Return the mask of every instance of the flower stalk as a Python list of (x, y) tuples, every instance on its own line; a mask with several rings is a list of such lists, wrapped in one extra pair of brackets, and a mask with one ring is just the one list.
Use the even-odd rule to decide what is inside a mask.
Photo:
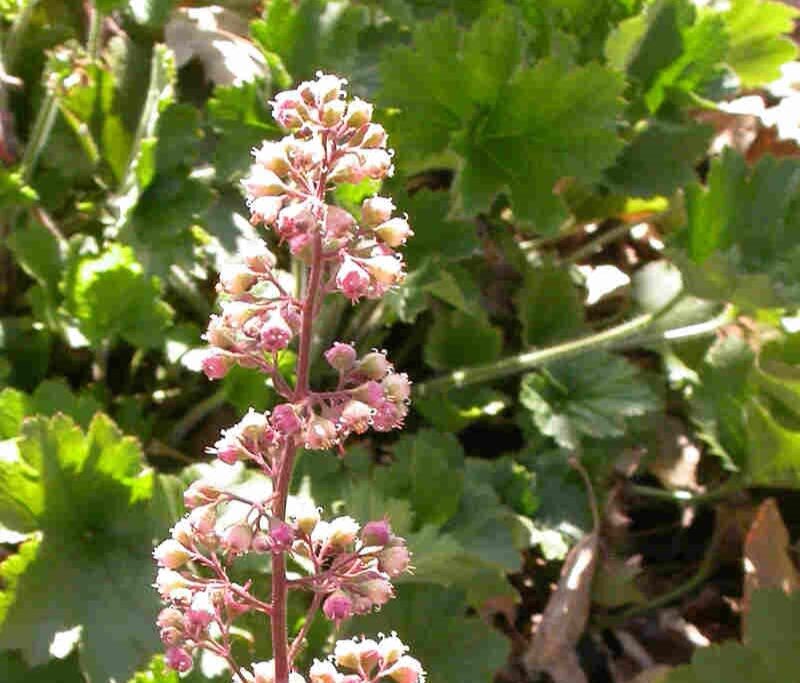
[[(233, 680), (242, 683), (305, 683), (295, 664), (309, 626), (319, 611), (337, 626), (351, 617), (380, 607), (395, 595), (392, 580), (409, 569), (410, 557), (403, 538), (396, 536), (385, 518), (362, 525), (346, 515), (326, 521), (312, 504), (289, 500), (289, 489), (298, 449), (344, 451), (344, 443), (351, 434), (399, 429), (407, 413), (411, 386), (406, 374), (397, 373), (382, 350), (360, 356), (351, 344), (335, 342), (323, 355), (336, 377), (334, 386), (316, 390), (310, 382), (315, 322), (325, 296), (339, 294), (354, 302), (362, 298), (378, 299), (404, 278), (402, 258), (397, 250), (412, 233), (405, 218), (393, 216), (394, 206), (388, 197), (366, 198), (359, 219), (326, 200), (336, 185), (386, 177), (393, 171), (384, 128), (372, 122), (372, 106), (360, 100), (346, 101), (343, 79), (321, 73), (316, 80), (275, 96), (273, 116), (291, 134), (254, 150), (255, 163), (243, 181), (253, 224), (271, 229), (303, 266), (306, 285), (301, 297), (282, 284), (275, 257), (262, 239), (245, 246), (241, 259), (220, 272), (221, 315), (212, 315), (206, 335), (210, 347), (202, 366), (209, 379), (222, 379), (235, 364), (269, 375), (283, 402), (266, 414), (251, 410), (209, 449), (225, 467), (248, 461), (259, 468), (271, 484), (246, 493), (209, 478), (193, 482), (183, 496), (189, 514), (172, 529), (172, 537), (157, 546), (154, 555), (160, 567), (155, 585), (167, 604), (157, 622), (167, 650), (167, 664), (180, 672), (189, 671), (199, 650), (209, 650), (229, 663)], [(397, 683), (416, 683), (425, 677), (421, 666), (396, 635), (338, 642), (329, 660), (317, 660), (308, 673), (311, 683), (375, 683), (389, 678)], [(269, 618), (274, 658), (242, 667), (231, 644), (231, 628), (238, 615), (255, 611)], [(248, 553), (269, 554), (273, 568), (270, 601), (259, 598), (250, 581), (240, 585), (230, 579), (230, 569), (237, 558)], [(290, 644), (286, 606), (290, 589), (311, 593), (305, 624)], [(293, 388), (281, 372), (280, 353), (297, 342), (296, 382)], [(312, 568), (305, 576), (287, 581), (287, 561), (294, 557)]]

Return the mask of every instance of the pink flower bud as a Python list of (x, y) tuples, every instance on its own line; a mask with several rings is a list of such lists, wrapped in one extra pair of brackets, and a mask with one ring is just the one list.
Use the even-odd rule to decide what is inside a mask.
[(353, 432), (357, 434), (363, 434), (367, 429), (372, 419), (372, 415), (374, 411), (369, 405), (360, 401), (354, 399), (349, 401), (344, 407), (339, 418), (339, 423), (346, 432)]
[(403, 261), (394, 256), (386, 254), (371, 257), (363, 260), (362, 263), (376, 281), (387, 286), (391, 286), (402, 282), (404, 276), (403, 271)]
[(335, 206), (328, 206), (326, 211), (325, 230), (326, 235), (332, 238), (342, 238), (349, 237), (356, 223), (352, 215), (348, 211)]
[(323, 604), (323, 612), (328, 619), (337, 623), (352, 616), (353, 612), (353, 607), (352, 600), (344, 591), (338, 590), (329, 595), (325, 600)]
[(413, 657), (404, 654), (392, 667), (384, 672), (384, 676), (390, 677), (397, 683), (417, 683), (424, 680), (424, 671), (419, 661)]
[(159, 628), (165, 628), (170, 627), (178, 629), (182, 629), (184, 625), (184, 619), (182, 613), (178, 610), (172, 607), (168, 607), (161, 610), (157, 618), (156, 623)]
[(242, 248), (246, 265), (252, 270), (259, 273), (266, 273), (276, 266), (277, 260), (275, 256), (269, 249), (263, 240), (250, 240)]
[(186, 617), (190, 625), (197, 629), (204, 629), (214, 620), (216, 613), (211, 599), (208, 593), (204, 591), (195, 594), (186, 613)]
[(294, 540), (294, 531), (288, 524), (279, 521), (269, 530), (269, 536), (271, 540), (272, 552), (278, 553), (283, 552), (291, 548)]
[(302, 126), (307, 115), (307, 111), (303, 101), (297, 90), (291, 90), (278, 93), (273, 102), (273, 117), (283, 128), (292, 129)]
[(175, 647), (171, 647), (166, 650), (165, 657), (165, 662), (168, 667), (180, 673), (185, 673), (191, 670), (193, 666), (193, 660), (190, 654), (184, 649)]
[(269, 196), (272, 197), (283, 195), (287, 192), (288, 188), (274, 172), (256, 164), (251, 166), (249, 175), (242, 179), (242, 184), (248, 196), (252, 198)]
[[(358, 373), (371, 380), (382, 380), (392, 370), (392, 366), (384, 353), (373, 351), (362, 357), (357, 367)], [(374, 400), (378, 396), (373, 394), (370, 398)], [(380, 398), (383, 398), (383, 389), (381, 388)]]
[(365, 176), (375, 180), (380, 180), (393, 174), (393, 168), (390, 154), (386, 151), (382, 149), (367, 149), (360, 152), (361, 162), (361, 171)]
[(359, 146), (365, 149), (377, 149), (385, 147), (387, 138), (385, 129), (379, 124), (372, 123), (364, 130), (363, 135), (360, 136)]
[(385, 604), (394, 597), (394, 590), (392, 585), (387, 579), (379, 578), (368, 580), (359, 584), (358, 589), (360, 593), (369, 599), (373, 606), (381, 606)]
[(387, 637), (383, 637), (378, 644), (378, 648), (383, 666), (385, 667), (394, 664), (403, 655), (408, 651), (408, 647), (395, 635), (393, 634)]
[(215, 505), (209, 504), (194, 509), (189, 515), (188, 520), (193, 529), (202, 536), (210, 534), (214, 531), (217, 519)]
[(410, 554), (407, 548), (404, 544), (393, 545), (385, 548), (378, 555), (379, 568), (391, 577), (396, 577), (408, 570), (410, 563)]
[(342, 94), (343, 79), (334, 75), (326, 74), (320, 74), (316, 80), (310, 82), (310, 88), (317, 104), (320, 105), (339, 98)]
[(340, 683), (342, 676), (330, 661), (324, 660), (325, 661), (315, 660), (309, 670), (310, 683)]
[(362, 204), (362, 219), (367, 227), (374, 228), (383, 223), (389, 221), (395, 208), (391, 198), (376, 196), (364, 200)]
[(191, 557), (191, 552), (177, 541), (172, 539), (169, 539), (164, 541), (155, 548), (153, 552), (153, 556), (160, 566), (172, 569), (176, 569), (184, 565)]
[(341, 548), (343, 548), (353, 544), (357, 536), (359, 529), (358, 523), (351, 516), (341, 516), (331, 520), (329, 528), (328, 542), (332, 545)]
[(414, 234), (405, 218), (395, 217), (380, 224), (375, 230), (378, 237), (389, 246), (395, 248), (401, 246), (406, 242), (408, 238)]
[(371, 380), (355, 388), (351, 392), (352, 397), (366, 403), (374, 409), (385, 401), (383, 386), (380, 383)]
[(260, 338), (261, 348), (268, 352), (274, 352), (282, 349), (286, 347), (292, 338), (293, 334), (291, 329), (279, 312), (273, 309), (269, 314), (267, 319), (261, 329)]
[(308, 422), (306, 426), (305, 439), (305, 448), (315, 450), (328, 449), (338, 441), (338, 436), (335, 424), (329, 420), (315, 414)]
[(240, 554), (246, 552), (250, 547), (253, 535), (250, 526), (243, 524), (237, 524), (226, 529), (222, 536), (221, 543), (233, 554)]
[(220, 316), (212, 315), (210, 319), (205, 337), (211, 346), (217, 347), (218, 349), (229, 350), (235, 345), (235, 333), (233, 329), (226, 324)]
[(208, 453), (214, 455), (221, 461), (227, 464), (232, 465), (241, 457), (246, 455), (246, 453), (238, 441), (235, 430), (227, 430), (222, 437), (215, 443), (213, 447), (207, 449)]
[(331, 348), (326, 351), (324, 355), (327, 362), (335, 369), (341, 372), (346, 372), (353, 367), (356, 357), (356, 350), (352, 345), (338, 342), (334, 342)]
[(188, 517), (185, 517), (180, 520), (172, 527), (171, 532), (172, 539), (176, 541), (187, 549), (193, 545), (195, 532), (190, 523)]
[(256, 309), (248, 303), (240, 301), (225, 301), (222, 306), (222, 318), (225, 323), (234, 327), (241, 327), (250, 318), (255, 314)]
[(312, 241), (312, 236), (307, 233), (300, 233), (289, 238), (288, 240), (290, 253), (302, 261), (307, 262), (311, 257)]
[(334, 650), (334, 658), (337, 665), (350, 669), (355, 670), (360, 667), (360, 651), (359, 642), (353, 639), (341, 640), (336, 642)]
[(156, 581), (156, 587), (163, 600), (168, 600), (181, 601), (190, 598), (191, 594), (188, 581), (178, 572), (165, 568), (160, 568), (157, 574)]
[(348, 105), (345, 120), (347, 126), (353, 128), (358, 128), (370, 122), (373, 111), (372, 105), (358, 98), (354, 98)]
[(233, 364), (232, 359), (226, 355), (220, 354), (214, 351), (210, 351), (202, 360), (202, 369), (208, 379), (213, 380), (221, 379), (225, 377)]
[(391, 537), (391, 528), (387, 520), (383, 519), (368, 522), (363, 528), (361, 534), (362, 541), (365, 546), (384, 546), (388, 544)]
[(375, 415), (373, 417), (373, 427), (376, 431), (385, 432), (402, 426), (402, 416), (396, 404), (389, 401), (384, 401), (377, 406)]
[(248, 205), (251, 212), (251, 222), (255, 224), (262, 222), (269, 226), (273, 225), (276, 221), (285, 199), (283, 196), (265, 196), (263, 197), (256, 197), (250, 200)]
[(278, 142), (264, 141), (261, 147), (254, 150), (253, 155), (256, 163), (273, 172), (280, 176), (284, 176), (290, 170), (290, 165), (286, 153), (286, 148), (282, 143)]
[(302, 428), (302, 423), (293, 405), (288, 404), (280, 404), (274, 408), (270, 419), (273, 427), (276, 431), (285, 436), (290, 436), (298, 432)]
[(253, 537), (251, 544), (251, 550), (257, 553), (264, 553), (272, 551), (272, 542), (268, 534), (258, 531)]
[(268, 420), (268, 413), (262, 413), (250, 408), (240, 421), (234, 428), (234, 431), (239, 433), (242, 438), (255, 442), (261, 440), (265, 433), (272, 432)]
[(409, 400), (411, 392), (411, 384), (406, 373), (390, 373), (383, 379), (382, 384), (386, 397), (395, 403)]
[(337, 99), (326, 103), (322, 108), (321, 113), (320, 120), (322, 124), (328, 127), (336, 126), (342, 119), (345, 113), (347, 104), (342, 100)]
[(219, 497), (221, 493), (219, 489), (207, 481), (199, 479), (192, 482), (186, 490), (183, 495), (184, 504), (187, 508), (191, 509), (204, 504), (216, 501)]
[(294, 514), (295, 523), (298, 529), (305, 534), (311, 534), (320, 521), (320, 510), (308, 500), (304, 500), (298, 504), (298, 508)]
[(275, 677), (275, 670), (274, 661), (272, 660), (265, 662), (258, 662), (253, 664), (253, 671), (255, 678), (253, 683), (274, 683)]
[(365, 179), (368, 175), (361, 159), (354, 154), (346, 154), (335, 163), (328, 177), (330, 181), (337, 184), (342, 183), (358, 183)]
[(353, 302), (366, 294), (370, 285), (370, 277), (367, 271), (350, 257), (345, 256), (337, 273), (336, 280), (337, 288), (348, 298)]
[(220, 284), (225, 292), (232, 295), (240, 295), (248, 291), (256, 283), (256, 276), (247, 269), (243, 264), (235, 263), (230, 263), (223, 266), (220, 272)]

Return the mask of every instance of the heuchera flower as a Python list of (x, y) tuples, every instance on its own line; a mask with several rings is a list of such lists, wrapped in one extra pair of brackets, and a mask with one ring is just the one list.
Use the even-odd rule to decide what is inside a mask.
[[(291, 134), (254, 148), (252, 165), (242, 184), (253, 225), (271, 232), (272, 237), (243, 242), (239, 258), (223, 266), (217, 287), (221, 311), (210, 318), (204, 338), (208, 344), (201, 368), (210, 380), (223, 379), (235, 365), (265, 374), (280, 399), (270, 413), (251, 409), (206, 451), (219, 462), (184, 491), (187, 513), (152, 552), (159, 568), (154, 584), (165, 604), (155, 624), (166, 649), (166, 665), (182, 673), (189, 671), (199, 650), (208, 649), (228, 662), (234, 683), (306, 683), (294, 662), (305, 631), (292, 644), (273, 636), (273, 659), (241, 665), (231, 649), (231, 630), (240, 616), (251, 611), (284, 623), (287, 590), (307, 591), (311, 607), (336, 623), (380, 607), (394, 596), (393, 578), (410, 569), (410, 555), (404, 539), (394, 534), (388, 519), (369, 520), (363, 527), (349, 515), (324, 520), (312, 501), (287, 498), (296, 449), (344, 451), (344, 442), (352, 435), (400, 428), (408, 411), (411, 385), (407, 375), (396, 371), (383, 350), (373, 349), (360, 356), (353, 344), (337, 341), (323, 354), (335, 377), (327, 390), (313, 390), (309, 381), (314, 324), (324, 295), (339, 294), (354, 302), (362, 298), (378, 298), (403, 281), (405, 274), (400, 248), (413, 234), (406, 216), (399, 216), (391, 198), (378, 195), (364, 199), (357, 215), (328, 202), (337, 183), (353, 183), (369, 178), (380, 182), (394, 172), (385, 129), (373, 119), (373, 106), (360, 99), (347, 100), (342, 78), (320, 73), (316, 79), (276, 95), (272, 103), (274, 119)], [(314, 662), (309, 672), (310, 683), (374, 683), (382, 679), (413, 683), (424, 680), (422, 667), (395, 634), (372, 639), (339, 641), (330, 660)], [(269, 554), (272, 564), (272, 599), (268, 601), (251, 591), (253, 582), (235, 583), (228, 572), (239, 557), (251, 553)], [(307, 269), (305, 293), (296, 295), (273, 250), (283, 245)], [(232, 484), (247, 464), (258, 468), (264, 476)], [(286, 579), (286, 558), (307, 569), (304, 577)], [(292, 381), (283, 373), (292, 358), (296, 358)], [(296, 356), (286, 353), (296, 343)]]

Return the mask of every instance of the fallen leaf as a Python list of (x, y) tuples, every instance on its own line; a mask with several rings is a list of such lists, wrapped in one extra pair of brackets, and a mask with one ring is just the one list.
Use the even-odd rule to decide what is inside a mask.
[(748, 611), (753, 591), (763, 588), (779, 588), (788, 594), (796, 590), (800, 585), (800, 575), (789, 553), (790, 537), (774, 498), (769, 498), (760, 505), (755, 518), (745, 538), (743, 556), (744, 568), (743, 619), (746, 628)]
[(570, 550), (564, 563), (558, 585), (549, 599), (529, 649), (523, 656), (523, 663), (529, 674), (545, 671), (558, 683), (584, 683), (586, 679), (575, 652), (575, 647), (584, 631), (589, 616), (592, 583), (596, 566), (599, 540), (596, 531), (582, 537), (580, 542)]

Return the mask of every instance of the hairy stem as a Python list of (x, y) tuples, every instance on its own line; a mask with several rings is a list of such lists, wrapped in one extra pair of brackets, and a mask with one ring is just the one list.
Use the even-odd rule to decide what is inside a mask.
[[(321, 289), (320, 285), (324, 266), (322, 255), (322, 232), (326, 217), (323, 210), (319, 216), (318, 229), (313, 237), (312, 258), (308, 271), (307, 285), (302, 306), (302, 318), (297, 366), (297, 381), (295, 389), (295, 400), (303, 400), (309, 393), (309, 380), (314, 322)], [(286, 553), (274, 553), (273, 558), (272, 591), (272, 613), (271, 617), (273, 652), (276, 683), (288, 683), (290, 661), (286, 614), (288, 588), (286, 576)], [(286, 505), (296, 453), (295, 446), (287, 446), (282, 458), (276, 489), (276, 497), (272, 513), (280, 520), (285, 520)], [(316, 198), (320, 206), (324, 200), (327, 183), (327, 171), (329, 158), (328, 141), (323, 134), (323, 148), (326, 154), (316, 191)]]
[(709, 320), (693, 325), (656, 332), (651, 335), (642, 335), (664, 313), (660, 312), (641, 315), (629, 321), (600, 332), (539, 350), (528, 351), (488, 364), (460, 369), (443, 376), (432, 379), (417, 386), (416, 393), (421, 396), (494, 380), (527, 371), (553, 361), (575, 356), (596, 349), (618, 349), (640, 344), (683, 341), (709, 335), (735, 319), (735, 310), (727, 306), (720, 314)]
[[(286, 553), (281, 552), (273, 554), (272, 567), (272, 596), (271, 631), (276, 683), (288, 683), (289, 669), (287, 615), (287, 606), (288, 588), (286, 576)], [(276, 486), (277, 494), (273, 504), (273, 515), (281, 520), (285, 518), (287, 498), (296, 451), (295, 446), (287, 446), (282, 456), (280, 470)]]

